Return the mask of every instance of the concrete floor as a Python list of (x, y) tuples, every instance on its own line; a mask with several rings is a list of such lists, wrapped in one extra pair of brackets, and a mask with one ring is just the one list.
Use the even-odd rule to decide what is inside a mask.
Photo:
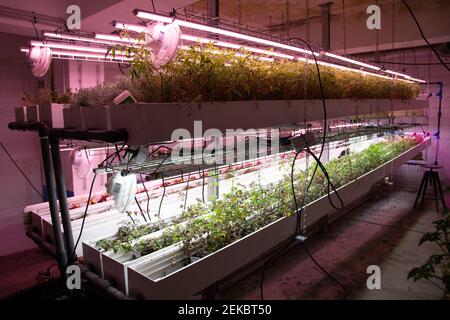
[(11, 255), (0, 257), (0, 298), (4, 298), (13, 294), (21, 290), (29, 288), (38, 283), (37, 277), (39, 272), (46, 272), (49, 267), (51, 267), (50, 271), (54, 277), (58, 276), (57, 268), (53, 266), (55, 262), (46, 254), (39, 248)]
[[(435, 245), (425, 244), (419, 247), (418, 243), (423, 234), (433, 228), (432, 222), (441, 217), (431, 206), (416, 210), (411, 208), (416, 194), (404, 191), (394, 191), (384, 198), (376, 201), (369, 201), (331, 224), (327, 233), (314, 235), (306, 241), (306, 245), (311, 254), (321, 265), (347, 288), (349, 299), (441, 299), (443, 292), (425, 280), (416, 282), (407, 281), (407, 273), (414, 267), (421, 265), (429, 255), (439, 252)], [(346, 292), (322, 272), (306, 254), (302, 246), (298, 244), (272, 264), (266, 267), (264, 285), (264, 299), (345, 299)], [(232, 286), (221, 294), (220, 299), (260, 299), (260, 288), (261, 270), (258, 270)], [(369, 290), (366, 285), (366, 281), (369, 276), (366, 272), (369, 265), (378, 265), (381, 270), (381, 290)]]
[[(327, 233), (313, 235), (306, 243), (308, 249), (319, 263), (348, 288), (348, 299), (439, 299), (443, 296), (440, 290), (426, 281), (413, 282), (406, 279), (408, 271), (424, 262), (429, 255), (437, 252), (437, 248), (427, 244), (418, 247), (419, 240), (424, 233), (432, 229), (432, 222), (438, 219), (440, 215), (434, 211), (434, 206), (418, 210), (411, 210), (416, 194), (403, 191), (394, 191), (384, 198), (374, 201), (369, 201), (331, 224)], [(267, 268), (264, 284), (265, 299), (343, 299), (346, 295), (344, 290), (322, 273), (305, 253), (302, 246), (298, 245), (291, 249)], [(44, 271), (54, 262), (38, 249), (6, 257), (0, 257), (0, 298), (14, 293), (19, 290), (29, 287), (36, 283), (36, 276), (39, 271)], [(260, 269), (221, 293), (220, 299), (260, 299)], [(381, 290), (369, 290), (366, 286), (367, 273), (366, 268), (370, 265), (378, 265), (381, 269)]]

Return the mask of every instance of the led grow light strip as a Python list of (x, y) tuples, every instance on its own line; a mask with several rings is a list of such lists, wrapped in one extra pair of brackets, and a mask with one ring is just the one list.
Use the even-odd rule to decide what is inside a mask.
[[(250, 55), (250, 57), (255, 59), (260, 60), (272, 62), (274, 61), (274, 59), (269, 57), (264, 57), (260, 56)], [(193, 48), (198, 51), (202, 50), (200, 48), (192, 47), (185, 45), (183, 45), (179, 47), (179, 49), (189, 51), (187, 50), (191, 50)], [(206, 49), (205, 51), (216, 54), (225, 54), (219, 50), (212, 50)], [(248, 57), (248, 55), (242, 53), (236, 52), (234, 52), (233, 55), (237, 57)]]
[[(310, 51), (284, 44), (239, 33), (231, 31), (195, 23), (171, 17), (164, 16), (141, 10), (136, 9), (132, 12), (138, 17), (144, 19), (168, 23), (177, 23), (181, 26), (202, 31), (204, 31), (235, 38), (249, 41), (261, 44), (288, 50), (299, 52), (306, 54), (312, 54)], [(325, 54), (330, 57), (375, 70), (381, 71), (381, 68), (352, 59), (329, 53)], [(408, 77), (409, 80), (417, 81), (419, 79), (415, 79)], [(143, 30), (140, 25), (136, 30)], [(320, 54), (314, 51), (314, 55), (319, 56)]]
[[(258, 49), (260, 48), (251, 47), (233, 43), (204, 38), (185, 34), (181, 34), (181, 39), (193, 42), (201, 43), (206, 44), (210, 43), (217, 46), (239, 50), (239, 49), (243, 49), (252, 52), (267, 55), (274, 56), (287, 59), (294, 59), (294, 56), (280, 53), (268, 50)], [(147, 28), (142, 26), (123, 23), (121, 22), (114, 21), (113, 26), (118, 29), (134, 31), (139, 33), (146, 32)], [(96, 38), (101, 39), (106, 39), (126, 43), (128, 39), (121, 38), (118, 36), (112, 35), (96, 34)], [(140, 42), (134, 39), (135, 43)], [(274, 61), (273, 60), (266, 60), (268, 61)]]
[(115, 43), (132, 44), (144, 44), (144, 42), (134, 38), (129, 38), (121, 37), (117, 35), (111, 35), (107, 34), (95, 33), (95, 39), (100, 40), (110, 41)]
[(328, 52), (322, 52), (322, 54), (329, 57), (347, 62), (353, 64), (360, 65), (360, 66), (375, 70), (381, 70), (381, 68), (379, 67), (364, 63), (353, 59), (347, 58), (343, 56), (338, 55)]
[[(291, 55), (287, 55), (267, 50), (260, 49), (222, 41), (217, 41), (210, 39), (190, 35), (182, 34), (181, 38), (185, 40), (193, 42), (208, 43), (218, 46), (234, 49), (244, 49), (248, 51), (262, 54), (275, 56), (292, 60), (296, 59), (310, 63), (314, 63), (314, 61), (310, 59), (306, 59), (302, 57), (296, 57)], [(374, 73), (363, 71), (359, 69), (352, 68), (326, 62), (318, 61), (318, 64), (343, 70), (362, 73), (361, 74), (377, 76), (386, 79), (395, 80), (391, 77), (390, 77)], [(138, 32), (144, 32), (144, 27), (135, 25), (131, 25), (119, 22), (115, 22), (114, 26)], [(95, 34), (100, 39), (110, 39), (116, 41), (125, 43), (127, 40), (123, 39), (118, 36), (111, 35)], [(260, 60), (273, 61), (273, 59), (264, 57), (259, 57)], [(405, 81), (409, 83), (413, 83), (408, 76), (408, 80), (404, 79), (396, 79), (398, 80)], [(190, 49), (186, 46), (181, 46), (181, 49), (186, 50)], [(215, 53), (217, 52), (213, 51), (211, 52)]]
[(420, 79), (415, 78), (408, 76), (408, 80), (411, 80), (412, 83), (413, 81), (416, 82), (423, 83), (427, 83), (427, 81)]
[(84, 42), (102, 44), (111, 45), (118, 44), (111, 41), (100, 40), (98, 39), (86, 37), (70, 35), (66, 34), (62, 34), (50, 32), (44, 32), (44, 36), (46, 37), (59, 39), (75, 41), (79, 41)]
[(267, 55), (274, 56), (287, 59), (294, 59), (295, 57), (291, 55), (288, 55), (268, 50), (265, 50), (257, 48), (231, 43), (204, 38), (184, 34), (180, 37), (184, 40), (206, 44), (210, 43), (216, 46), (225, 47), (225, 48), (238, 49), (236, 50), (242, 49), (251, 52)]
[(112, 24), (113, 27), (117, 29), (119, 29), (131, 31), (139, 33), (143, 33), (147, 31), (147, 27), (146, 26), (131, 24), (115, 21), (113, 21)]
[(104, 48), (97, 47), (93, 47), (77, 45), (72, 45), (61, 43), (53, 42), (49, 42), (31, 41), (30, 44), (31, 46), (46, 47), (54, 49), (62, 49), (67, 50), (82, 51), (98, 53), (104, 53), (104, 54), (108, 53), (108, 50)]
[[(321, 61), (317, 61), (317, 64), (321, 65), (335, 68), (340, 69), (346, 71), (357, 72), (366, 75), (374, 76), (385, 79), (392, 80), (405, 81), (403, 82), (413, 83), (411, 80), (407, 79), (401, 79), (397, 78), (397, 79), (387, 76), (371, 72), (365, 71), (358, 69), (347, 67), (335, 64), (325, 62)], [(311, 59), (307, 59), (300, 57), (298, 59), (299, 61), (303, 61), (311, 64), (315, 64), (315, 61)]]
[[(183, 27), (189, 28), (221, 35), (238, 39), (244, 40), (269, 46), (276, 47), (283, 49), (302, 53), (312, 55), (310, 51), (296, 47), (268, 40), (231, 31), (213, 27), (195, 23), (174, 18), (163, 16), (156, 14), (136, 9), (132, 12), (138, 17), (144, 19), (163, 22), (168, 23), (172, 23), (174, 22)], [(314, 51), (314, 55), (319, 56), (320, 54)]]
[[(122, 61), (131, 61), (132, 59), (133, 58), (123, 56), (107, 57), (104, 56), (106, 55), (92, 53), (88, 53), (72, 51), (64, 51), (52, 50), (52, 56), (55, 58), (65, 59), (66, 58), (68, 59), (77, 57), (80, 58), (91, 59), (95, 59), (101, 61), (119, 62)], [(21, 48), (20, 51), (23, 52), (28, 53), (30, 49), (26, 48)]]
[[(78, 41), (102, 44), (110, 45), (127, 43), (128, 44), (142, 44), (142, 41), (132, 38), (125, 38), (115, 35), (99, 34), (95, 34), (95, 38), (84, 37), (48, 32), (44, 32), (44, 36), (61, 39)], [(211, 43), (215, 45), (235, 49), (243, 48), (246, 50), (257, 53), (289, 59), (295, 59), (295, 57), (293, 56), (262, 49), (239, 45), (222, 41), (214, 41), (213, 39), (209, 39), (183, 34), (182, 38), (188, 41), (192, 41), (204, 43)], [(344, 70), (361, 72), (363, 74), (378, 76), (387, 79), (392, 79), (392, 78), (347, 67), (335, 64), (322, 62), (318, 61), (320, 64)], [(142, 32), (146, 30), (145, 26), (131, 25), (115, 21), (114, 26), (130, 30), (133, 29), (137, 32)], [(408, 76), (409, 75), (385, 71), (388, 73), (395, 75), (400, 75), (406, 78), (408, 80), (402, 79), (397, 79), (410, 83), (417, 82), (422, 83), (426, 83), (426, 81)], [(354, 60), (329, 53), (325, 55), (330, 57), (335, 56), (341, 58), (342, 61), (354, 62), (360, 65), (364, 63)], [(260, 60), (274, 61), (269, 58)], [(173, 20), (169, 18), (166, 22), (170, 22)], [(305, 61), (305, 59), (300, 57), (299, 60)]]
[(390, 74), (406, 78), (410, 80), (422, 83), (426, 83), (426, 81), (419, 79), (414, 78), (406, 74), (401, 73), (390, 70), (385, 70), (385, 72)]

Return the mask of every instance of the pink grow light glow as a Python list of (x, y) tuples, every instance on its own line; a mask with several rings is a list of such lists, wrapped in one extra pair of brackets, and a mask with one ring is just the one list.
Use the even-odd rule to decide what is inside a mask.
[(116, 43), (131, 44), (129, 45), (138, 44), (142, 44), (143, 42), (136, 39), (127, 37), (128, 38), (117, 36), (119, 35), (112, 35), (96, 33), (95, 35), (95, 39), (100, 40), (110, 41)]
[(50, 32), (44, 32), (44, 36), (46, 37), (58, 39), (76, 41), (92, 43), (107, 45), (111, 45), (118, 44), (111, 41), (100, 40), (98, 39), (86, 37), (70, 35), (68, 34), (62, 34)]
[(30, 44), (32, 46), (46, 47), (60, 49), (68, 50), (83, 51), (89, 52), (102, 53), (107, 54), (108, 50), (104, 48), (75, 45), (71, 45), (62, 43), (52, 42), (47, 42), (31, 41)]
[[(160, 15), (141, 10), (136, 9), (132, 12), (139, 18), (167, 23), (177, 23), (181, 26), (202, 31), (213, 33), (226, 36), (258, 43), (260, 44), (303, 53), (304, 54), (312, 54), (310, 51), (276, 42), (251, 36), (231, 31), (195, 23), (174, 18)], [(350, 63), (358, 65), (378, 71), (381, 71), (381, 68), (352, 59), (333, 54), (326, 51), (325, 55), (332, 58), (341, 60)], [(358, 71), (364, 74), (377, 76), (382, 78), (393, 79), (390, 77), (350, 68), (346, 70)], [(427, 82), (422, 80), (417, 79), (407, 76), (408, 80), (402, 79), (398, 79), (403, 81), (410, 82), (414, 81), (421, 82)], [(333, 64), (327, 64), (330, 66), (336, 67), (341, 66)], [(314, 55), (319, 56), (319, 53), (314, 52)], [(135, 30), (143, 30), (137, 28)]]
[[(131, 61), (132, 59), (128, 57), (124, 56), (108, 57), (104, 57), (106, 56), (102, 54), (90, 53), (86, 53), (74, 51), (68, 51), (52, 50), (52, 54), (53, 58), (67, 59), (76, 58), (94, 59), (97, 61), (111, 62), (124, 61)], [(26, 53), (30, 52), (28, 48), (21, 48), (20, 51)]]
[[(185, 34), (181, 34), (181, 39), (193, 42), (202, 43), (206, 44), (210, 43), (217, 46), (234, 49), (243, 49), (252, 52), (267, 55), (274, 56), (287, 59), (294, 59), (295, 57), (291, 55), (284, 54), (272, 51), (242, 45), (228, 42), (220, 41)], [(118, 22), (117, 21), (113, 22), (113, 27), (120, 29), (133, 31), (141, 33), (146, 31), (146, 27)], [(109, 35), (102, 35), (98, 34), (95, 38), (112, 40), (116, 41), (129, 42), (128, 39), (122, 38), (122, 40), (119, 36)], [(135, 44), (139, 41), (133, 39)]]
[[(198, 30), (222, 35), (238, 39), (244, 40), (269, 46), (276, 47), (283, 49), (302, 53), (312, 55), (310, 51), (296, 47), (276, 42), (247, 35), (231, 31), (213, 27), (195, 23), (163, 16), (140, 10), (135, 9), (133, 13), (138, 17), (144, 19), (163, 22), (170, 23), (177, 23), (181, 26), (184, 27)], [(315, 52), (314, 55), (319, 56), (320, 54)]]
[(332, 58), (344, 61), (350, 63), (362, 66), (370, 69), (377, 70), (377, 71), (381, 69), (379, 67), (368, 64), (352, 59), (348, 58), (338, 55), (329, 52), (325, 52), (324, 55)]
[[(335, 68), (340, 69), (346, 71), (357, 72), (366, 75), (374, 76), (386, 79), (404, 81), (404, 82), (413, 83), (412, 81), (405, 79), (394, 79), (388, 76), (382, 75), (375, 73), (365, 71), (353, 68), (343, 66), (325, 62), (321, 61), (317, 61), (318, 64), (321, 65)], [(315, 63), (315, 61), (311, 59), (299, 58), (298, 59), (298, 60), (313, 64)]]
[(147, 31), (147, 29), (145, 26), (130, 24), (119, 22), (114, 20), (112, 24), (114, 28), (132, 31), (139, 33), (142, 33)]

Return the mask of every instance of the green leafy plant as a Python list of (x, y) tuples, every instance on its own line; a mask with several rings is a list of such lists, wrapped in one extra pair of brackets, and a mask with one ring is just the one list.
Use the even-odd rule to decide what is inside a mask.
[(72, 100), (73, 94), (70, 89), (64, 94), (60, 94), (56, 91), (44, 88), (38, 90), (37, 94), (31, 95), (25, 92), (22, 92), (22, 100), (24, 105), (48, 105), (52, 103), (63, 104), (70, 104)]
[(434, 254), (429, 257), (424, 264), (419, 267), (413, 268), (408, 274), (408, 279), (412, 279), (416, 281), (423, 279), (430, 281), (437, 280), (441, 282), (444, 286), (443, 290), (447, 296), (450, 292), (450, 215), (448, 208), (443, 214), (442, 219), (433, 222), (435, 227), (433, 231), (424, 234), (419, 243), (420, 246), (424, 243), (432, 243), (438, 246), (441, 252), (438, 254)]
[[(202, 213), (211, 212), (200, 216), (196, 219), (187, 219), (185, 224), (176, 226), (166, 230), (161, 238), (141, 240), (132, 248), (142, 256), (177, 243), (182, 243), (183, 249), (187, 257), (198, 256), (205, 256), (283, 217), (292, 215), (294, 208), (291, 190), (290, 177), (286, 176), (280, 182), (271, 184), (265, 187), (254, 184), (247, 188), (232, 187), (231, 192), (212, 202), (206, 207), (202, 205)], [(330, 161), (325, 165), (336, 187), (339, 187), (347, 183), (390, 160), (409, 149), (417, 143), (416, 139), (405, 138), (374, 144), (364, 151)], [(326, 194), (327, 190), (325, 178), (322, 173), (318, 172), (315, 177), (308, 193), (306, 203), (313, 201)], [(306, 178), (305, 171), (295, 174), (296, 192), (299, 198), (303, 196), (304, 190), (303, 186)]]
[[(272, 62), (257, 59), (245, 50), (235, 51), (217, 48), (211, 45), (194, 46), (187, 50), (179, 50), (175, 59), (158, 70), (151, 61), (151, 52), (142, 44), (131, 48), (122, 46), (112, 48), (110, 54), (114, 55), (119, 52), (133, 57), (130, 66), (128, 75), (111, 84), (101, 85), (91, 89), (83, 89), (75, 94), (72, 105), (99, 106), (111, 103), (112, 98), (124, 90), (129, 90), (139, 101), (160, 103), (165, 102), (244, 101), (262, 100), (319, 99), (321, 95), (315, 66), (308, 62), (277, 59)], [(378, 99), (382, 98), (403, 99), (414, 99), (421, 90), (418, 85), (400, 81), (396, 81), (333, 68), (326, 66), (320, 66), (322, 80), (326, 98), (331, 99)]]

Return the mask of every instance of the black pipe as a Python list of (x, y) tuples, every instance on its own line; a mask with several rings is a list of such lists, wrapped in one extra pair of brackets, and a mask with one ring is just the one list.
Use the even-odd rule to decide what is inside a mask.
[(321, 7), (322, 29), (322, 45), (325, 50), (330, 50), (331, 38), (330, 36), (331, 32), (331, 6), (334, 2), (326, 2), (328, 3), (323, 3), (318, 6)]
[[(93, 272), (86, 266), (78, 262), (74, 263), (81, 269), (81, 274), (83, 278), (87, 280), (88, 284), (101, 293), (105, 293), (109, 298), (123, 300), (130, 300), (134, 299), (126, 295), (114, 287), (110, 282), (106, 280), (101, 278)], [(46, 251), (52, 258), (56, 259), (56, 250), (54, 246), (43, 238), (42, 236), (33, 231), (29, 230), (25, 234), (34, 241), (38, 246)]]
[[(128, 139), (128, 135), (127, 131), (122, 129), (114, 130), (89, 130), (77, 129), (55, 128), (51, 128), (47, 128), (49, 136), (53, 138), (64, 139), (69, 139), (85, 141), (99, 141), (111, 143), (116, 143), (125, 141)], [(8, 124), (8, 128), (12, 130), (35, 131), (39, 131), (43, 130), (43, 125), (48, 126), (42, 122), (13, 122)]]
[(128, 134), (126, 130), (88, 130), (72, 129), (58, 128), (54, 128), (50, 130), (50, 136), (61, 139), (69, 139), (85, 141), (99, 141), (111, 143), (125, 142), (128, 138)]
[(26, 230), (26, 235), (35, 242), (38, 246), (46, 251), (52, 258), (56, 260), (56, 249), (52, 244), (45, 240), (42, 236), (35, 232), (30, 230)]
[(87, 282), (91, 285), (93, 289), (106, 294), (110, 298), (118, 300), (134, 300), (134, 299), (121, 292), (121, 291), (115, 288), (109, 281), (99, 277), (98, 275), (93, 272), (89, 270), (89, 268), (84, 265), (80, 263), (76, 263), (77, 266), (79, 266), (82, 272), (82, 277), (87, 280)]
[(56, 186), (51, 157), (50, 155), (49, 138), (45, 131), (45, 125), (39, 128), (40, 135), (41, 149), (43, 163), (48, 196), (50, 211), (52, 222), (52, 227), (54, 235), (56, 248), (56, 259), (62, 276), (65, 277), (65, 270), (68, 261), (61, 230), (61, 227), (57, 201)]
[(38, 131), (40, 139), (42, 159), (43, 163), (48, 198), (53, 231), (55, 242), (55, 256), (62, 278), (66, 275), (65, 270), (68, 262), (63, 239), (57, 202), (56, 185), (52, 161), (50, 153), (50, 146), (49, 141), (50, 129), (45, 122), (13, 122), (8, 124), (8, 128), (12, 130)]
[(60, 211), (61, 219), (64, 231), (64, 237), (67, 255), (68, 263), (71, 264), (76, 261), (76, 254), (71, 254), (75, 252), (74, 247), (74, 243), (73, 234), (67, 201), (67, 195), (65, 181), (61, 161), (60, 151), (59, 144), (59, 139), (55, 138), (51, 138), (50, 142), (51, 148), (51, 154), (53, 163), (54, 175), (56, 182), (56, 189), (59, 202)]

